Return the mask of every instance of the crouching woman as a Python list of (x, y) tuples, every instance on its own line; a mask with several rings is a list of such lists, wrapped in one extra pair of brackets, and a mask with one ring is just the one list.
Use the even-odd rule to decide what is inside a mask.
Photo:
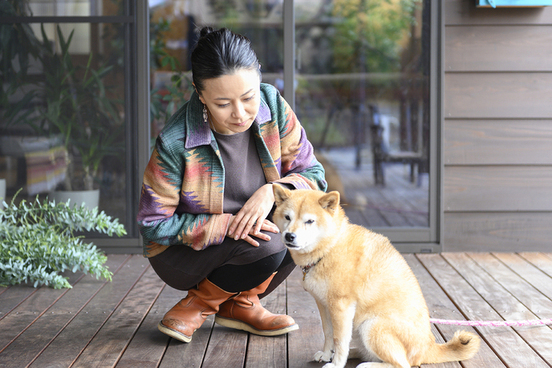
[(144, 240), (144, 252), (159, 277), (171, 287), (188, 291), (188, 295), (168, 311), (158, 325), (160, 331), (183, 342), (190, 342), (194, 331), (199, 328), (208, 316), (214, 314), (218, 324), (264, 336), (273, 336), (287, 333), (299, 327), (290, 316), (273, 314), (261, 306), (259, 299), (269, 294), (288, 276), (295, 266), (281, 239), (277, 228), (270, 220), (274, 202), (272, 185), (283, 185), (289, 188), (325, 190), (324, 170), (313, 154), (313, 148), (295, 114), (273, 86), (261, 83), (260, 65), (248, 39), (225, 29), (216, 30), (206, 27), (201, 30), (200, 37), (191, 57), (194, 94), (172, 117), (157, 139), (153, 152), (144, 174), (137, 220)]

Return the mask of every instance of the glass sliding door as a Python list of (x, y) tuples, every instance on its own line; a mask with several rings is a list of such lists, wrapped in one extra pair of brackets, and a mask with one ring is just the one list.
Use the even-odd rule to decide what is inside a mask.
[(25, 0), (14, 0), (1, 7), (0, 22), (3, 49), (1, 66), (0, 115), (0, 177), (7, 180), (7, 202), (20, 190), (17, 198), (33, 200), (37, 195), (42, 198), (51, 197), (58, 191), (96, 191), (99, 195), (98, 208), (125, 225), (129, 238), (139, 238), (135, 227), (136, 177), (136, 142), (135, 135), (136, 106), (135, 87), (136, 73), (134, 52), (136, 48), (134, 7), (132, 1), (92, 0), (57, 1)]
[(431, 140), (430, 73), (430, 0), (380, 0), (295, 0), (295, 36), (296, 44), (295, 107), (298, 115), (316, 149), (317, 155), (326, 167), (330, 189), (340, 191), (345, 202), (345, 209), (351, 221), (384, 232), (394, 241), (417, 242), (433, 241), (430, 231), (430, 186), (432, 173), (430, 144)]
[[(328, 173), (331, 189), (339, 190), (346, 201), (346, 211), (352, 221), (383, 232), (396, 243), (435, 243), (439, 238), (439, 186), (440, 42), (441, 3), (436, 0), (153, 0), (145, 2), (130, 0), (8, 0), (0, 15), (2, 53), (0, 59), (0, 180), (6, 183), (8, 202), (20, 188), (19, 198), (46, 197), (51, 191), (70, 185), (75, 188), (91, 187), (100, 192), (99, 208), (124, 223), (130, 235), (125, 239), (107, 239), (97, 245), (108, 247), (121, 241), (122, 247), (140, 247), (135, 218), (142, 175), (151, 144), (170, 116), (189, 97), (192, 90), (189, 57), (197, 38), (194, 30), (200, 26), (227, 27), (250, 38), (262, 64), (263, 81), (275, 85), (294, 108)], [(72, 144), (65, 138), (70, 131)]]
[(155, 138), (169, 117), (189, 96), (192, 91), (189, 61), (191, 50), (197, 40), (196, 28), (204, 26), (227, 27), (250, 38), (262, 64), (263, 81), (275, 85), (294, 108), (327, 171), (330, 189), (340, 191), (345, 202), (345, 209), (351, 221), (385, 233), (395, 242), (404, 243), (405, 249), (422, 250), (438, 250), (435, 246), (421, 247), (417, 245), (438, 242), (439, 187), (438, 154), (439, 77), (440, 69), (438, 65), (440, 6), (436, 0), (269, 0), (204, 0), (150, 1), (152, 49), (151, 68), (152, 101), (151, 138)]

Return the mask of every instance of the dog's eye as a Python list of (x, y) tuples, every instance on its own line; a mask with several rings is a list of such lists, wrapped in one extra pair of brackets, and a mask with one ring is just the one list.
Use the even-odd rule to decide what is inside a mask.
[(285, 215), (285, 217), (284, 218), (288, 221), (292, 220), (291, 219), (289, 215)]
[(314, 220), (310, 219), (311, 220), (307, 220), (305, 223), (308, 225), (315, 223), (314, 222)]

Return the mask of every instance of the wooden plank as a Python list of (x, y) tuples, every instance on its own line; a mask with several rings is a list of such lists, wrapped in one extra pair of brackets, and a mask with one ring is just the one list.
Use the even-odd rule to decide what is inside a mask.
[(6, 289), (0, 296), (0, 321), (8, 315), (12, 311), (23, 302), (31, 295), (39, 290), (38, 288), (34, 288), (28, 285), (20, 285), (4, 288)]
[(446, 166), (444, 176), (444, 205), (446, 211), (552, 211), (552, 166)]
[(377, 211), (369, 209), (363, 210), (353, 207), (346, 205), (344, 208), (345, 212), (351, 223), (352, 223), (371, 228), (375, 227), (388, 226), (388, 225), (381, 217)]
[[(45, 313), (54, 304), (67, 293), (72, 289), (53, 289), (42, 285), (37, 291), (32, 293), (14, 309), (0, 321), (0, 331), (3, 331), (0, 335), (0, 353)], [(84, 276), (82, 273), (71, 273), (67, 275), (69, 283), (73, 285)], [(28, 286), (17, 286), (24, 289), (28, 288)]]
[[(245, 365), (248, 368), (287, 368), (287, 335), (283, 335), (274, 337), (264, 337), (250, 334)], [(261, 300), (263, 306), (272, 313), (279, 314), (287, 314), (286, 283), (285, 281), (270, 294)]]
[[(130, 368), (139, 367), (146, 368), (148, 367), (157, 368), (166, 351), (170, 338), (158, 331), (157, 326), (163, 316), (175, 303), (175, 299), (173, 295), (176, 290), (165, 285), (159, 296), (156, 300), (126, 349), (116, 365), (117, 368)], [(143, 301), (147, 303), (148, 299)]]
[(552, 165), (552, 124), (550, 120), (464, 120), (446, 119), (444, 126), (444, 151), (446, 165)]
[(96, 335), (76, 361), (74, 366), (95, 368), (104, 367), (114, 367), (122, 354), (128, 345), (130, 340), (143, 320), (164, 286), (164, 282), (156, 275), (152, 267), (148, 267), (139, 280)]
[[(401, 188), (395, 188), (392, 190), (382, 191), (382, 196), (386, 198), (389, 202), (393, 204), (395, 210), (399, 212), (403, 216), (408, 227), (428, 227), (429, 221), (429, 192), (427, 187), (417, 187), (405, 180)], [(408, 185), (404, 185), (404, 183), (408, 183)]]
[(236, 330), (214, 324), (215, 326), (212, 331), (211, 338), (209, 343), (204, 361), (201, 367), (206, 368), (235, 367), (237, 368), (244, 367), (246, 352), (247, 352), (248, 332)]
[[(525, 252), (518, 255), (510, 254), (510, 255), (499, 253), (493, 255), (478, 253), (468, 253), (468, 256), (481, 265), (484, 264), (485, 271), (487, 272), (505, 288), (532, 311), (538, 314), (540, 318), (547, 318), (547, 311), (552, 311), (552, 291), (550, 275), (546, 276), (542, 274), (542, 268), (535, 269), (533, 261), (540, 262), (547, 262), (547, 264), (552, 265), (552, 259), (546, 259), (546, 256), (541, 253), (531, 253)], [(526, 278), (532, 280), (543, 288), (542, 290), (536, 289)]]
[[(386, 166), (386, 186), (374, 186), (372, 164), (363, 162), (359, 171), (354, 164), (354, 151), (350, 149), (335, 149), (326, 153), (326, 157), (340, 176), (348, 202), (343, 206), (351, 222), (371, 228), (384, 227), (428, 227), (428, 193), (427, 181), (422, 181), (422, 185), (418, 186), (409, 182), (409, 165), (394, 164)], [(363, 152), (368, 156), (370, 152), (366, 148)], [(365, 162), (370, 162), (369, 156)]]
[(443, 249), (448, 252), (477, 251), (515, 252), (520, 250), (531, 251), (549, 251), (552, 234), (552, 212), (515, 212), (507, 213), (485, 212), (468, 212), (462, 213), (446, 212), (444, 219), (445, 231)]
[[(544, 296), (530, 284), (506, 266), (495, 257), (489, 254), (471, 253), (467, 255), (476, 262), (503, 287), (515, 297), (521, 303), (529, 309), (536, 315), (535, 319), (548, 318), (549, 313), (552, 309), (552, 300)], [(538, 353), (546, 360), (550, 363), (552, 352), (549, 348), (552, 344), (547, 336), (548, 341), (548, 345), (542, 345), (540, 338), (535, 345), (531, 340), (527, 340)], [(534, 328), (526, 328), (551, 335), (552, 333), (551, 327), (543, 327)], [(552, 282), (550, 278), (545, 278), (541, 281), (549, 283)]]
[(552, 73), (529, 73), (514, 72), (516, 73), (445, 73), (445, 79), (444, 103), (445, 109), (445, 118), (504, 118), (508, 119), (523, 118), (552, 118), (552, 106), (549, 102), (552, 98)]
[[(516, 273), (544, 295), (550, 299), (552, 299), (552, 283), (551, 276), (546, 274), (543, 270), (535, 266), (532, 262), (540, 262), (545, 261), (544, 256), (540, 254), (523, 253), (519, 256), (511, 253), (494, 253), (494, 255)], [(538, 258), (542, 259), (539, 261)]]
[(94, 297), (37, 358), (29, 367), (45, 367), (49, 366), (68, 367), (75, 361), (125, 297), (148, 266), (148, 261), (140, 255), (135, 255), (126, 262), (113, 277), (113, 281), (105, 285)]
[[(479, 258), (480, 264), (476, 263), (464, 253), (447, 253), (442, 255), (471, 285), (493, 308), (505, 321), (516, 321), (535, 320), (540, 318), (502, 285), (493, 279), (486, 271), (492, 264), (488, 263), (483, 258)], [(548, 347), (552, 346), (552, 329), (545, 327), (536, 328), (534, 327), (512, 327), (534, 351), (538, 353), (540, 357), (549, 363), (552, 363), (552, 350)], [(519, 280), (515, 280), (509, 287), (514, 288), (516, 293), (522, 285)], [(552, 279), (545, 276), (546, 282), (551, 283)], [(499, 279), (503, 284), (507, 281)], [(502, 327), (502, 329), (507, 329), (507, 327)]]
[[(475, 1), (457, 0), (446, 0), (444, 8), (445, 20), (445, 25), (538, 25), (552, 25), (552, 7), (536, 8), (518, 8), (514, 9), (504, 8), (476, 8)], [(450, 27), (447, 27), (446, 34)]]
[[(421, 263), (414, 255), (403, 255), (417, 278), (425, 298), (431, 317), (435, 318), (457, 320), (465, 320), (463, 316), (441, 287), (428, 272)], [(491, 367), (496, 368), (505, 366), (485, 341), (481, 341), (481, 346), (479, 352), (471, 359), (461, 363), (466, 368)], [(451, 339), (454, 334), (457, 330), (464, 330), (478, 334), (473, 328), (448, 325), (433, 325), (431, 330), (437, 330), (447, 341)], [(452, 368), (461, 366), (455, 363), (451, 363)], [(434, 367), (432, 365), (427, 367)]]
[[(188, 367), (201, 367), (203, 361), (206, 353), (214, 323), (214, 316), (209, 316), (203, 324), (194, 334), (191, 343), (183, 343), (174, 339), (170, 339), (170, 342), (159, 368)], [(174, 289), (170, 287), (166, 287), (158, 300), (159, 306), (158, 305), (159, 314), (156, 321), (159, 322), (167, 311), (175, 305), (178, 301), (186, 296), (186, 292)], [(150, 332), (158, 336), (165, 336), (160, 332)]]
[(318, 310), (316, 303), (311, 295), (302, 288), (301, 281), (302, 273), (297, 267), (287, 279), (287, 287), (288, 313), (293, 317), (301, 329), (291, 332), (288, 337), (288, 368), (317, 367), (321, 365), (312, 361), (315, 353), (323, 348), (324, 338)]
[[(550, 253), (546, 254), (540, 253), (539, 254), (535, 253), (521, 252), (519, 255), (531, 263), (540, 270), (545, 273), (552, 278), (552, 254)], [(550, 251), (550, 248), (547, 250)]]
[[(91, 276), (86, 276), (72, 287), (74, 288), (66, 293), (28, 328), (12, 343), (0, 354), (1, 359), (12, 362), (14, 366), (24, 367), (31, 363), (32, 361), (50, 342), (78, 313), (89, 301), (107, 281), (103, 280), (99, 280)], [(111, 270), (117, 270), (129, 256), (117, 255), (119, 256), (110, 256), (105, 265)]]
[(447, 27), (445, 41), (445, 68), (446, 72), (463, 71), (535, 71), (548, 72), (552, 71), (552, 58), (548, 57), (552, 54), (552, 26), (523, 26), (510, 25), (506, 26), (496, 26), (476, 27), (472, 26), (458, 27)]
[[(489, 305), (440, 255), (434, 254), (430, 255), (418, 255), (418, 257), (431, 274), (440, 285), (446, 288), (447, 294), (469, 320), (482, 320), (486, 321), (501, 320), (500, 316)], [(495, 352), (506, 365), (512, 367), (549, 367), (536, 352), (511, 329), (501, 329), (497, 331), (495, 328), (487, 327), (477, 327), (477, 330), (492, 347)]]
[[(552, 298), (552, 258), (545, 254), (528, 253), (524, 252), (521, 257), (513, 254), (497, 253), (493, 255), (499, 259), (518, 275), (529, 283), (543, 295), (547, 298), (538, 298), (524, 299), (526, 305), (530, 305), (537, 315), (542, 318), (551, 318), (549, 303)], [(539, 349), (538, 352), (550, 361), (550, 344), (543, 349)], [(532, 290), (530, 287), (523, 289), (523, 291)]]

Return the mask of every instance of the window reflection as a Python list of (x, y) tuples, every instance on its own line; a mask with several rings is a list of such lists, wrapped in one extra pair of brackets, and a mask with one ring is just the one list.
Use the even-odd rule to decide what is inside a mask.
[(428, 3), (414, 0), (402, 1), (346, 0), (322, 1), (297, 1), (296, 3), (296, 37), (298, 48), (296, 104), (298, 114), (328, 171), (328, 175), (335, 189), (340, 190), (348, 202), (346, 209), (351, 220), (372, 227), (428, 227), (428, 161), (429, 157), (428, 72), (428, 20), (426, 16)]
[[(317, 155), (326, 167), (332, 188), (339, 190), (347, 201), (347, 212), (352, 221), (372, 227), (428, 227), (429, 159), (429, 98), (428, 94), (429, 38), (429, 0), (295, 0), (296, 38), (296, 112), (316, 149)], [(283, 92), (283, 1), (215, 0), (177, 0), (151, 3), (152, 73), (152, 139), (157, 136), (168, 118), (192, 93), (189, 60), (190, 52), (196, 40), (193, 26), (227, 27), (250, 38), (262, 65), (263, 81), (274, 85)]]
[(28, 15), (37, 16), (99, 16), (116, 15), (121, 13), (123, 1), (117, 0), (27, 0), (23, 1), (20, 0), (11, 2), (27, 3), (29, 10)]
[[(103, 14), (108, 10), (118, 14), (122, 1), (44, 1), (16, 1), (2, 8), (1, 41), (3, 45), (11, 45), (9, 53), (2, 53), (0, 71), (0, 179), (6, 179), (7, 201), (21, 188), (18, 198), (33, 200), (35, 196), (57, 198), (54, 193), (61, 190), (71, 192), (89, 190), (97, 192), (97, 203), (85, 202), (92, 207), (99, 206), (99, 209), (127, 224), (134, 222), (127, 210), (127, 151), (126, 126), (128, 122), (126, 83), (130, 83), (125, 77), (127, 66), (124, 60), (126, 29), (122, 23), (89, 23), (85, 17), (81, 23), (53, 23), (58, 17)], [(35, 23), (33, 17), (45, 17), (52, 20)], [(14, 16), (27, 17), (24, 21), (9, 22)], [(79, 202), (71, 194), (72, 203)]]
[(150, 37), (152, 41), (150, 50), (152, 71), (151, 118), (152, 123), (151, 138), (155, 139), (168, 119), (182, 103), (188, 100), (192, 90), (189, 59), (191, 51), (197, 40), (196, 28), (206, 26), (216, 28), (227, 27), (249, 38), (262, 66), (263, 82), (282, 87), (283, 73), (283, 32), (282, 28), (283, 16), (282, 9), (284, 0), (262, 0), (258, 1), (240, 0), (186, 0), (178, 1), (150, 1)]

